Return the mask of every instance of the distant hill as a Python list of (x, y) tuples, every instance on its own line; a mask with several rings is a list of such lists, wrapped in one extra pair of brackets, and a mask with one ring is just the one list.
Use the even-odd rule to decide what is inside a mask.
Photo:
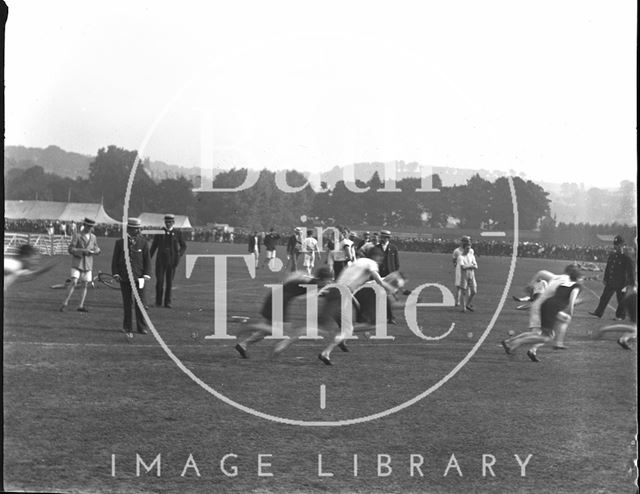
[[(53, 145), (46, 148), (32, 148), (21, 146), (4, 146), (4, 165), (5, 173), (11, 169), (26, 169), (36, 165), (40, 166), (48, 173), (54, 173), (62, 177), (77, 178), (87, 178), (89, 174), (89, 164), (94, 160), (95, 156), (81, 154), (67, 151)], [(165, 178), (174, 178), (180, 174), (190, 177), (199, 176), (200, 168), (186, 168), (176, 165), (171, 165), (161, 161), (149, 161), (147, 169), (152, 179), (159, 181)]]
[(68, 152), (56, 146), (50, 146), (44, 149), (40, 148), (29, 148), (22, 146), (5, 146), (4, 151), (4, 163), (5, 173), (10, 169), (16, 168), (21, 169), (26, 169), (36, 165), (40, 166), (47, 172), (70, 178), (87, 177), (89, 170), (89, 164), (94, 157), (72, 152)]

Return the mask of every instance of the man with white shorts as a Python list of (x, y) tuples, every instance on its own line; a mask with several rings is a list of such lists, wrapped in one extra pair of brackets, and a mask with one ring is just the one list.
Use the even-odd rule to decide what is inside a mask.
[(76, 311), (83, 312), (88, 312), (84, 304), (86, 298), (88, 286), (92, 281), (93, 256), (100, 254), (100, 249), (97, 243), (96, 237), (93, 233), (93, 229), (95, 225), (95, 221), (89, 218), (85, 218), (83, 224), (84, 228), (72, 238), (68, 250), (69, 253), (72, 257), (72, 264), (70, 272), (71, 283), (69, 287), (67, 296), (60, 308), (60, 312), (64, 312), (78, 283), (82, 283), (82, 291), (80, 303)]

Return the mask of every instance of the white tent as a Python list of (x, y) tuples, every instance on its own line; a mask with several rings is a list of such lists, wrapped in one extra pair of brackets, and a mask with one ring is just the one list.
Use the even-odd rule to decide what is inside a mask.
[(102, 204), (84, 203), (72, 203), (49, 201), (39, 201), (31, 200), (27, 201), (5, 200), (5, 211), (4, 218), (11, 220), (42, 220), (72, 222), (70, 221), (80, 222), (87, 218), (93, 219), (99, 224), (119, 224), (119, 222), (110, 217), (106, 212)]
[[(160, 228), (164, 226), (164, 214), (155, 213), (151, 213), (143, 212), (138, 217), (140, 220), (143, 227), (149, 227)], [(180, 229), (191, 229), (193, 228), (188, 217), (184, 215), (175, 215), (175, 220), (174, 227)]]

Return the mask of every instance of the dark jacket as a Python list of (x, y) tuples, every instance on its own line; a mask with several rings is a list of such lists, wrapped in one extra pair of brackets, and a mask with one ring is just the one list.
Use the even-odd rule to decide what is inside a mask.
[(170, 265), (177, 266), (181, 257), (183, 256), (187, 248), (182, 236), (182, 232), (177, 229), (168, 230), (163, 227), (164, 233), (160, 234), (154, 236), (150, 252), (151, 257), (153, 257), (157, 250), (157, 256), (156, 261), (166, 265)]
[[(151, 276), (151, 263), (148, 243), (141, 235), (134, 238), (129, 237), (129, 252), (132, 270), (135, 279), (142, 278), (144, 275)], [(112, 262), (112, 275), (120, 275), (123, 281), (129, 282), (129, 277), (127, 271), (124, 252), (123, 239), (121, 238), (116, 241), (113, 253)]]
[(607, 286), (618, 289), (624, 288), (626, 286), (634, 284), (635, 272), (633, 262), (629, 256), (622, 252), (614, 251), (609, 255), (604, 273), (603, 280)]
[(276, 248), (277, 240), (281, 237), (277, 234), (272, 232), (270, 232), (265, 235), (264, 241), (264, 245), (267, 250), (275, 250)]
[(378, 244), (373, 248), (378, 250), (382, 254), (383, 258), (382, 262), (379, 265), (379, 273), (381, 277), (386, 276), (392, 272), (400, 270), (398, 250), (393, 244), (389, 243), (386, 250), (384, 250), (381, 244)]

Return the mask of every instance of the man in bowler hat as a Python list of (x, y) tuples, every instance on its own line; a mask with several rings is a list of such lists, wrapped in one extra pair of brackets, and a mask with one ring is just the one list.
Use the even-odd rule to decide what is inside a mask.
[(155, 270), (156, 276), (156, 306), (163, 306), (167, 308), (171, 308), (172, 298), (172, 284), (179, 261), (186, 251), (186, 244), (182, 236), (182, 232), (174, 228), (175, 218), (174, 214), (167, 214), (164, 218), (165, 225), (163, 228), (163, 233), (155, 235), (151, 247), (150, 254), (152, 258), (157, 251)]
[[(127, 233), (126, 238), (133, 277), (130, 278), (126, 266), (124, 246), (124, 239), (118, 239), (115, 244), (112, 260), (112, 275), (119, 280), (122, 295), (124, 311), (123, 329), (128, 338), (132, 338), (132, 306), (134, 301), (133, 290), (137, 290), (141, 300), (144, 300), (143, 290), (146, 282), (150, 279), (151, 263), (148, 243), (141, 234), (141, 224), (138, 218), (129, 218), (127, 225)], [(137, 333), (147, 334), (147, 327), (138, 304), (135, 304), (136, 324)]]

